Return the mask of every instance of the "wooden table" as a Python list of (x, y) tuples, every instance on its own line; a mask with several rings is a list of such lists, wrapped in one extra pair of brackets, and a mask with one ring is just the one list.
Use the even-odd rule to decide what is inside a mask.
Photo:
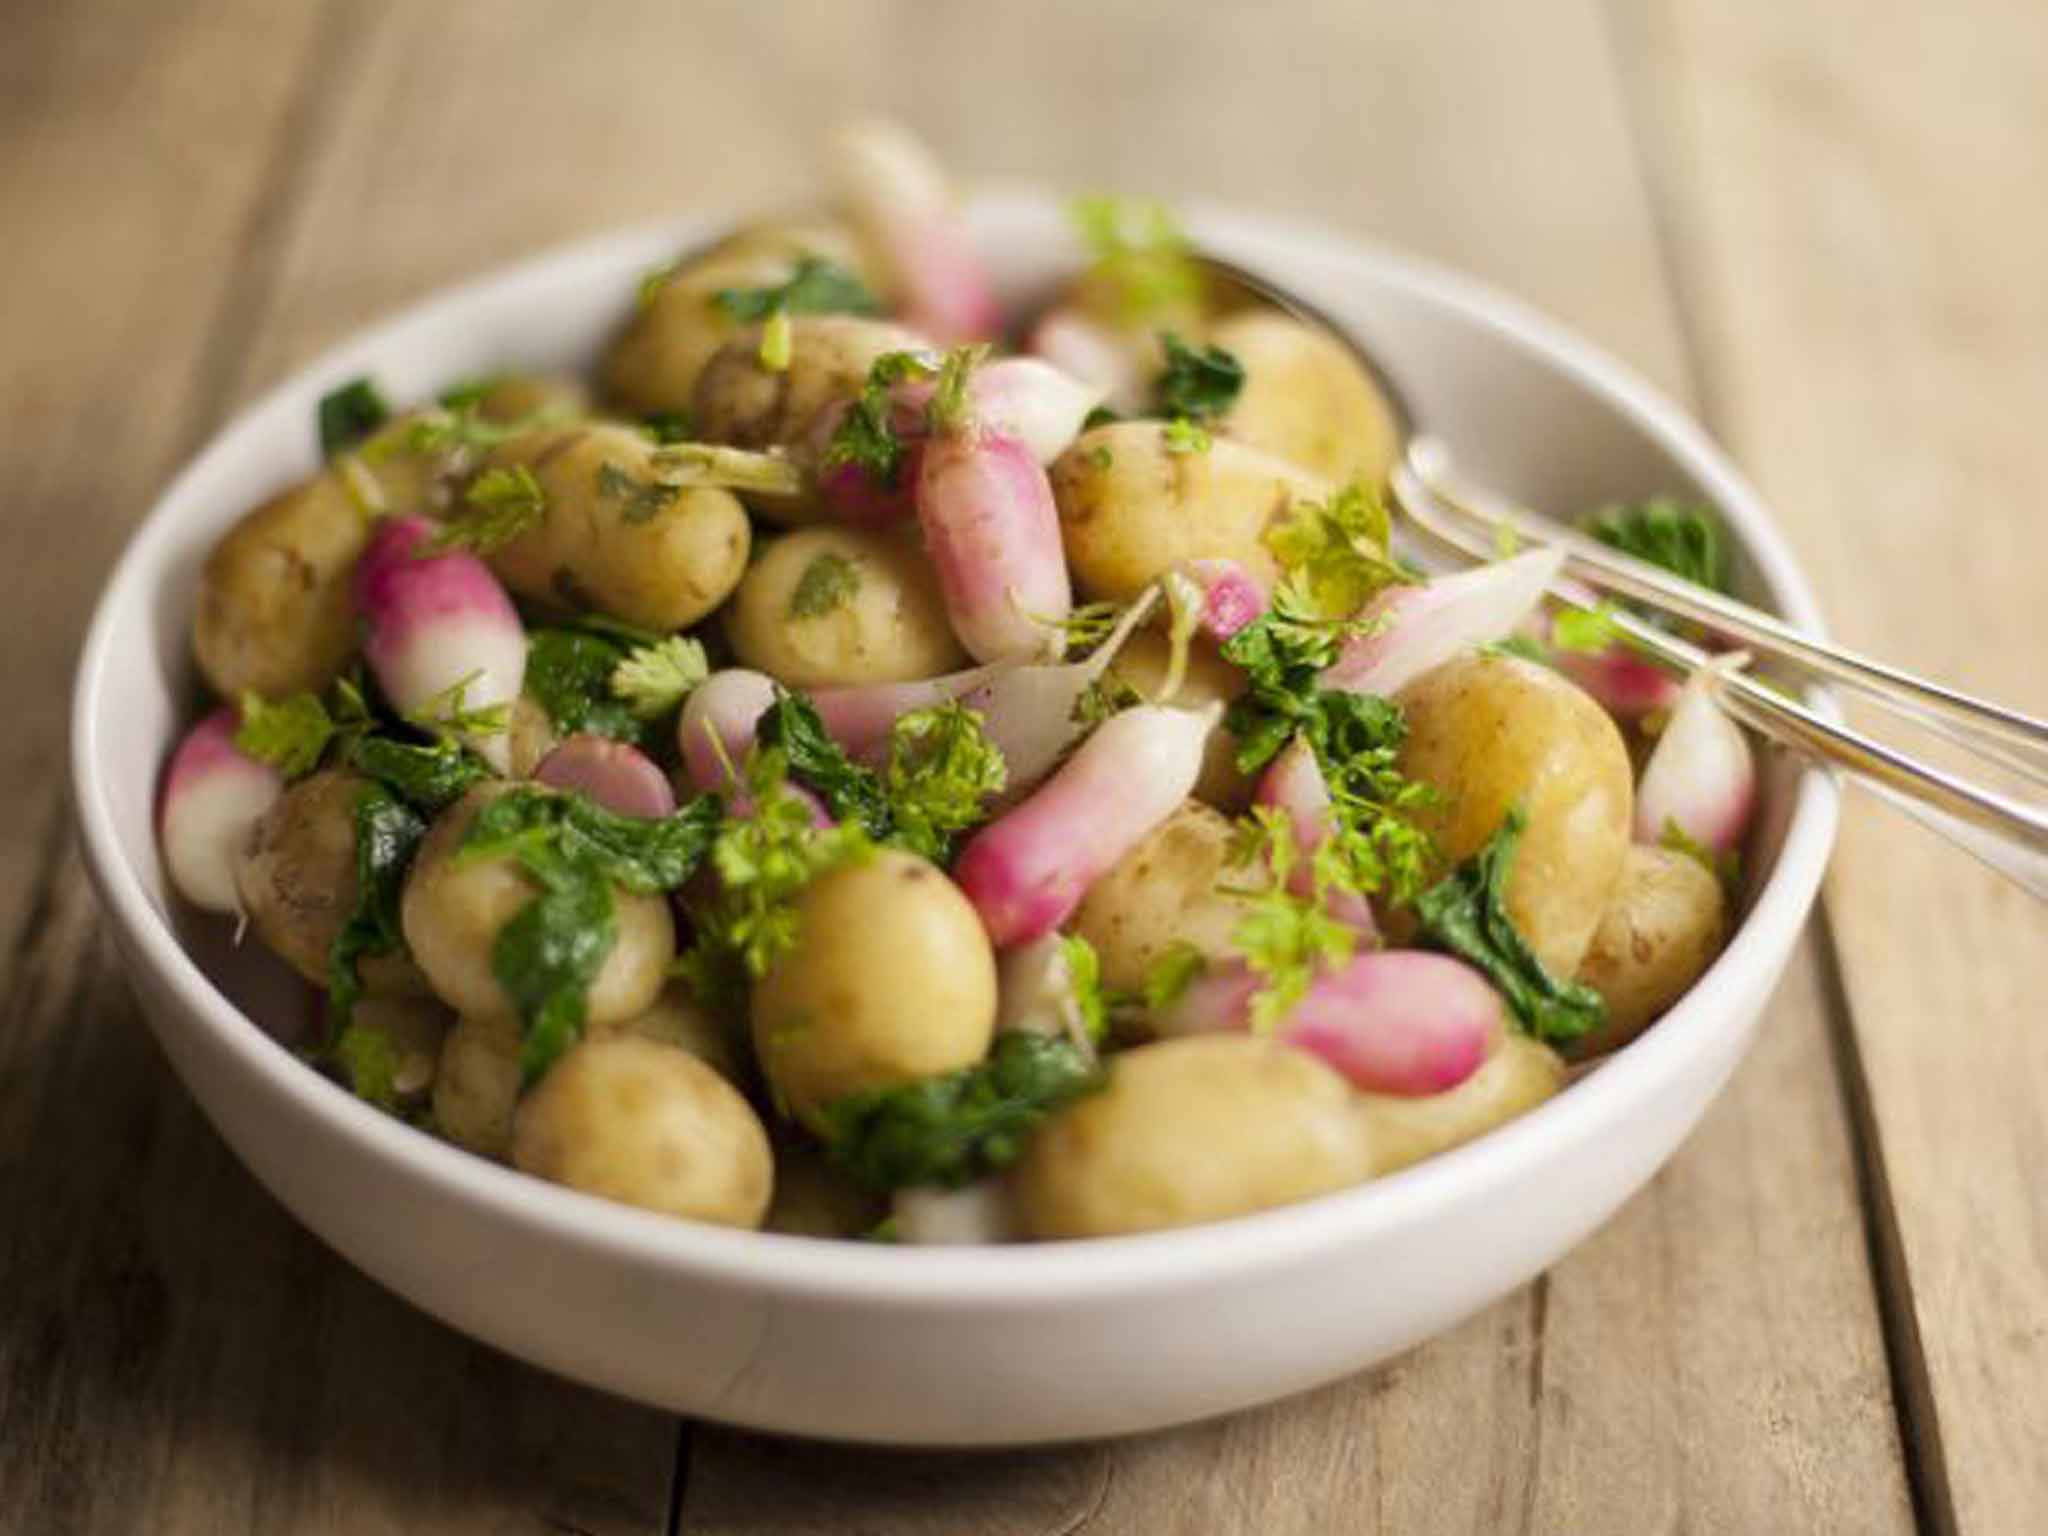
[(14, 813), (0, 831), (0, 1526), (10, 1531), (1318, 1533), (1338, 1531), (2039, 1530), (2048, 1516), (2048, 922), (2021, 896), (1894, 817), (1853, 802), (1825, 900), (1751, 1060), (1678, 1159), (1598, 1236), (1533, 1285), (1392, 1366), (1268, 1411), (1116, 1445), (946, 1458), (800, 1446), (687, 1423), (548, 1379), (444, 1330), (358, 1276), (298, 1229), (235, 1165), (170, 1076), (118, 978), (72, 849), (61, 771), (68, 670), (100, 576), (161, 482), (241, 401), (358, 324), (441, 283), (571, 236), (689, 206), (770, 205), (805, 192), (810, 145), (849, 110), (882, 105), (910, 119), (969, 174), (1239, 199), (1402, 244), (1475, 270), (1583, 329), (1696, 408), (1774, 499), (1842, 634), (2039, 712), (2048, 709), (2048, 551), (2039, 510), (2048, 455), (2048, 20), (2035, 0), (1882, 8), (1840, 0), (1517, 0), (1256, 5), (799, 3), (641, 4), (15, 0), (0, 12), (0, 523), (6, 713), (0, 779)]

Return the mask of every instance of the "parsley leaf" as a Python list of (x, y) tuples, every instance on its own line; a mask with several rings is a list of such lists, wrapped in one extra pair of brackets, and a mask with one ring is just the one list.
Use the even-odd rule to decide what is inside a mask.
[(541, 523), (548, 509), (545, 494), (530, 470), (523, 465), (493, 467), (479, 474), (469, 485), (463, 506), (420, 550), (422, 558), (464, 548), (480, 556), (495, 552)]
[(400, 1064), (397, 1046), (386, 1031), (351, 1023), (342, 1028), (328, 1053), (353, 1092), (367, 1102), (393, 1113), (398, 1109), (397, 1076)]
[(608, 678), (611, 693), (626, 704), (636, 719), (643, 722), (656, 720), (678, 707), (690, 692), (709, 675), (709, 663), (702, 642), (673, 634), (651, 645), (638, 647), (619, 661)]
[(323, 456), (331, 458), (361, 442), (390, 419), (389, 408), (375, 384), (366, 377), (358, 377), (323, 395), (317, 405), (317, 426)]
[(354, 740), (345, 757), (352, 769), (378, 782), (397, 798), (424, 816), (433, 817), (490, 774), (486, 766), (449, 739), (426, 747), (377, 734), (366, 734)]
[(244, 692), (239, 703), (240, 722), (234, 736), (234, 746), (245, 755), (272, 767), (288, 781), (303, 777), (317, 767), (337, 729), (319, 696), (303, 691), (272, 704), (254, 692)]
[(1168, 417), (1183, 417), (1198, 424), (1226, 414), (1242, 389), (1245, 377), (1242, 365), (1232, 353), (1213, 345), (1190, 347), (1171, 331), (1159, 333), (1167, 361), (1155, 389), (1162, 413)]
[(671, 445), (690, 441), (695, 426), (687, 412), (665, 410), (648, 413), (641, 418), (641, 427), (657, 445)]
[(790, 776), (820, 795), (836, 819), (857, 821), (868, 835), (878, 840), (888, 837), (893, 821), (880, 774), (852, 760), (828, 734), (814, 705), (804, 694), (779, 689), (774, 704), (762, 715), (755, 729), (759, 745), (781, 751)]
[(383, 784), (373, 780), (360, 792), (353, 808), (357, 901), (330, 945), (328, 965), (328, 1012), (331, 1037), (346, 1030), (353, 1007), (362, 994), (360, 962), (365, 957), (401, 951), (405, 947), (400, 921), (400, 900), (405, 876), (427, 828), (426, 820)]
[(406, 723), (433, 734), (451, 733), (456, 735), (487, 736), (505, 734), (510, 725), (510, 705), (508, 701), (471, 709), (467, 702), (467, 691), (482, 675), (482, 669), (477, 669), (465, 675), (405, 715)]
[(1179, 1001), (1207, 969), (1208, 957), (1193, 944), (1185, 940), (1176, 940), (1168, 945), (1154, 961), (1144, 977), (1140, 997), (1147, 1012), (1163, 1012)]
[(1281, 565), (1306, 612), (1325, 619), (1349, 618), (1385, 587), (1410, 581), (1409, 575), (1389, 559), (1390, 516), (1382, 495), (1355, 483), (1337, 492), (1326, 502), (1297, 501), (1264, 532), (1263, 541)]
[(1729, 588), (1726, 540), (1715, 516), (1703, 505), (1687, 503), (1671, 497), (1654, 497), (1639, 502), (1609, 505), (1581, 519), (1583, 530), (1602, 542), (1702, 586), (1725, 592)]
[(627, 523), (635, 525), (647, 523), (675, 501), (682, 489), (681, 485), (657, 479), (643, 481), (608, 459), (599, 466), (595, 476), (596, 492), (600, 499), (620, 504), (620, 517)]
[(824, 259), (808, 254), (799, 257), (790, 278), (780, 285), (749, 289), (718, 289), (711, 303), (729, 318), (742, 324), (766, 320), (775, 314), (844, 313), (869, 316), (880, 312), (878, 300), (855, 275)]
[(1239, 823), (1231, 857), (1234, 865), (1265, 869), (1268, 878), (1265, 887), (1238, 892), (1247, 898), (1245, 910), (1231, 934), (1232, 944), (1263, 983), (1249, 1004), (1252, 1030), (1268, 1033), (1301, 1001), (1320, 972), (1343, 965), (1353, 956), (1358, 932), (1329, 914), (1326, 904), (1329, 888), (1341, 882), (1330, 839), (1319, 846), (1311, 866), (1315, 877), (1310, 895), (1300, 895), (1290, 889), (1290, 879), (1299, 857), (1295, 834), (1288, 813), (1269, 807), (1255, 807), (1249, 817)]
[(1001, 753), (985, 733), (983, 716), (955, 700), (904, 714), (893, 724), (883, 782), (892, 821), (891, 840), (942, 866), (948, 860), (954, 835), (983, 820), (985, 802), (1005, 787), (1008, 771)]
[(1170, 210), (1161, 202), (1090, 195), (1072, 200), (1068, 209), (1070, 221), (1095, 257), (1091, 275), (1107, 285), (1122, 324), (1136, 325), (1163, 311), (1200, 300), (1203, 288), (1200, 269), (1193, 261), (1187, 241)]
[(644, 724), (630, 703), (615, 694), (612, 682), (632, 651), (618, 640), (583, 629), (551, 628), (530, 631), (524, 689), (540, 706), (560, 735), (593, 734), (638, 745), (645, 736)]
[(1087, 939), (1077, 934), (1063, 934), (1059, 939), (1066, 966), (1066, 977), (1084, 1033), (1091, 1042), (1100, 1043), (1108, 1033), (1109, 1003), (1102, 984), (1099, 955)]
[(849, 602), (861, 587), (860, 568), (855, 561), (835, 551), (828, 550), (819, 553), (808, 562), (800, 574), (787, 603), (787, 616), (792, 619), (807, 620), (822, 617), (835, 611)]
[(1581, 653), (1598, 653), (1619, 640), (1620, 632), (1614, 621), (1617, 606), (1611, 602), (1603, 602), (1593, 609), (1565, 607), (1555, 615), (1551, 627), (1550, 642), (1557, 650)]
[(898, 350), (881, 354), (871, 365), (858, 396), (851, 402), (828, 443), (821, 462), (824, 469), (850, 464), (863, 470), (879, 487), (892, 488), (896, 485), (907, 448), (894, 426), (892, 389), (907, 379), (934, 377), (939, 365), (929, 357), (910, 351)]
[(1741, 856), (1739, 850), (1732, 848), (1718, 855), (1710, 848), (1693, 837), (1673, 818), (1667, 817), (1658, 839), (1658, 846), (1691, 858), (1728, 887), (1739, 884), (1741, 876)]
[(1055, 1110), (1100, 1086), (1105, 1077), (1086, 1048), (1064, 1038), (1023, 1032), (1000, 1034), (986, 1060), (953, 1073), (853, 1095), (824, 1106), (822, 1116), (828, 1157), (860, 1184), (881, 1192), (909, 1186), (958, 1187), (1015, 1162), (1027, 1147), (1030, 1135)]
[(1163, 447), (1168, 454), (1175, 456), (1206, 453), (1212, 444), (1207, 430), (1186, 416), (1176, 416), (1167, 422), (1163, 431)]
[(1585, 985), (1557, 980), (1545, 969), (1506, 913), (1506, 892), (1518, 843), (1527, 823), (1521, 807), (1512, 808), (1485, 847), (1417, 900), (1421, 942), (1459, 957), (1482, 971), (1500, 992), (1522, 1027), (1537, 1039), (1554, 1044), (1579, 1038), (1605, 1022), (1605, 1005), (1599, 994)]

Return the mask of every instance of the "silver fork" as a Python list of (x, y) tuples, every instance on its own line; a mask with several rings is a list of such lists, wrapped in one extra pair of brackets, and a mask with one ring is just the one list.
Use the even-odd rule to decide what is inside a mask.
[[(1324, 330), (1345, 345), (1380, 384), (1395, 413), (1403, 449), (1389, 480), (1394, 504), (1407, 526), (1465, 561), (1492, 560), (1503, 528), (1524, 544), (1554, 545), (1566, 554), (1565, 573), (1549, 587), (1551, 597), (1575, 609), (1594, 610), (1603, 592), (1709, 627), (1751, 654), (1826, 682), (1837, 683), (2038, 789), (2048, 787), (2048, 722), (1953, 689), (1824, 640), (1733, 598), (1693, 585), (1458, 476), (1449, 446), (1423, 432), (1397, 382), (1344, 326), (1297, 294), (1237, 265), (1204, 255), (1203, 264), (1230, 286)], [(1769, 740), (1844, 774), (2011, 879), (2039, 899), (2048, 900), (2048, 806), (1977, 783), (1876, 740), (1737, 670), (1724, 674), (1720, 694), (1731, 715)], [(1616, 629), (1633, 650), (1683, 677), (1708, 663), (1707, 651), (1621, 608), (1612, 614)]]

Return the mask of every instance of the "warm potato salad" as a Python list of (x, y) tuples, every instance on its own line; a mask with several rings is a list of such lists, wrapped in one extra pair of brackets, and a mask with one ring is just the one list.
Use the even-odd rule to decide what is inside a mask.
[[(394, 410), (367, 378), (321, 401), (322, 469), (243, 513), (203, 564), (191, 644), (216, 700), (168, 762), (159, 823), (165, 871), (188, 902), (233, 919), (326, 995), (313, 1062), (367, 1100), (474, 1153), (590, 1194), (697, 1221), (906, 1243), (1097, 1237), (1211, 1221), (1358, 1185), (1468, 1140), (1559, 1092), (1569, 1064), (1624, 1046), (1693, 985), (1724, 943), (1755, 771), (1707, 676), (1681, 687), (1621, 648), (1605, 615), (1546, 611), (1547, 551), (1429, 580), (1393, 552), (1382, 482), (1399, 444), (1376, 380), (1341, 340), (1221, 287), (1157, 206), (1089, 199), (1074, 214), (1094, 259), (1031, 316), (1007, 315), (941, 179), (919, 147), (876, 127), (839, 144), (829, 210), (751, 227), (647, 276), (589, 381), (502, 374)], [(1724, 581), (1718, 530), (1697, 508), (1657, 499), (1588, 515), (1597, 535), (1698, 582)]]

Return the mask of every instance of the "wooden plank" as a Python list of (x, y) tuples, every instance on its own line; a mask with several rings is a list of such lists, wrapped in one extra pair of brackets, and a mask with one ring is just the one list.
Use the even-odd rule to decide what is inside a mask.
[[(1759, 477), (1815, 573), (1839, 635), (1963, 686), (2048, 714), (2048, 627), (2042, 603), (2048, 554), (2038, 510), (2048, 398), (2048, 225), (2038, 195), (2048, 168), (2048, 41), (2036, 3), (1998, 0), (1897, 12), (1829, 0), (1807, 6), (1656, 6), (1627, 34), (1644, 67), (1644, 96), (1709, 366), (1718, 427)], [(2038, 1528), (2048, 1492), (2048, 1212), (2039, 1172), (2048, 1155), (2048, 1043), (2035, 983), (2048, 959), (2042, 908), (1894, 814), (1852, 801), (1828, 894), (1874, 1137), (1872, 1177), (1889, 1190), (1895, 1227), (1880, 1233), (1924, 1504), (1935, 1527), (1995, 1531)]]
[(0, 830), (0, 988), (10, 1000), (0, 1059), (0, 1525), (27, 1531), (471, 1531), (548, 1528), (638, 1534), (666, 1527), (674, 1421), (557, 1383), (458, 1338), (358, 1277), (301, 1231), (233, 1164), (148, 1041), (101, 931), (58, 804), (66, 676), (91, 596), (122, 537), (178, 454), (215, 421), (244, 367), (248, 329), (293, 214), (293, 161), (323, 130), (323, 106), (357, 66), (343, 11), (208, 3), (12, 8), (0, 67), (0, 193), (11, 236), (0, 248), (0, 396), (11, 430), (0, 442), (7, 515), (9, 730), (0, 746), (0, 785), (17, 811)]

